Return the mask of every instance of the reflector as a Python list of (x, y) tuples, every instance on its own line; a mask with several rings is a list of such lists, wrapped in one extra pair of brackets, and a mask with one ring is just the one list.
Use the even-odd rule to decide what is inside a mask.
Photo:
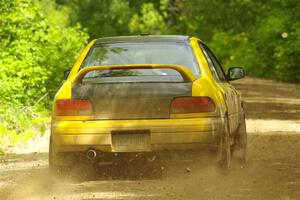
[(84, 116), (91, 115), (92, 113), (92, 105), (89, 100), (73, 99), (65, 99), (61, 100), (57, 100), (55, 104), (56, 111), (56, 115), (59, 116)]
[(215, 110), (215, 104), (213, 100), (211, 98), (207, 97), (178, 97), (173, 100), (171, 104), (171, 114), (175, 114), (192, 113), (197, 113), (214, 112)]

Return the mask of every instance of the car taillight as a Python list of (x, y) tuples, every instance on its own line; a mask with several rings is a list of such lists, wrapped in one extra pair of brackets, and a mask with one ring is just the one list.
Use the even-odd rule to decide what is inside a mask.
[(192, 113), (199, 113), (214, 112), (215, 110), (215, 104), (213, 100), (211, 98), (207, 97), (178, 97), (173, 100), (171, 104), (171, 114), (175, 114)]
[(55, 104), (56, 114), (58, 116), (85, 116), (92, 115), (93, 110), (92, 109), (92, 105), (90, 101), (88, 100), (83, 100), (69, 99), (66, 99), (62, 100), (57, 100)]

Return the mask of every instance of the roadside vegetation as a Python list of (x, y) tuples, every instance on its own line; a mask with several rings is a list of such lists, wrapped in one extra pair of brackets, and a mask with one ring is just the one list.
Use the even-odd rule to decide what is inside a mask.
[(298, 0), (273, 0), (267, 1), (259, 0), (255, 1), (243, 0), (217, 1), (203, 0), (70, 0), (0, 0), (0, 7), (0, 115), (0, 151), (10, 145), (14, 145), (44, 132), (50, 120), (51, 101), (58, 87), (63, 81), (63, 73), (66, 69), (70, 69), (78, 54), (89, 40), (100, 37), (107, 36), (140, 34), (146, 32), (150, 34), (182, 34), (198, 36), (212, 48), (221, 61), (225, 68), (231, 66), (244, 66), (248, 75), (299, 83), (300, 79), (300, 4)]
[(51, 100), (62, 80), (63, 71), (71, 67), (77, 54), (83, 47), (88, 38), (88, 36), (79, 24), (70, 25), (68, 17), (69, 8), (58, 6), (55, 2), (48, 0), (43, 1), (31, 0), (2, 0), (0, 3), (0, 42), (1, 46), (0, 59), (0, 150), (9, 145), (14, 145), (19, 142), (22, 142), (34, 136), (38, 133), (42, 133), (49, 122), (51, 104)]

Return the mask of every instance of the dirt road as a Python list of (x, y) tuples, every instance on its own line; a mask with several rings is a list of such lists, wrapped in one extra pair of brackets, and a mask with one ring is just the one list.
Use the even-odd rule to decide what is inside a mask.
[(210, 154), (192, 154), (167, 156), (150, 164), (136, 167), (128, 166), (116, 166), (102, 170), (89, 170), (78, 168), (77, 173), (67, 177), (54, 177), (49, 175), (47, 163), (47, 148), (48, 134), (32, 141), (25, 147), (15, 149), (9, 154), (0, 158), (0, 199), (96, 199), (100, 200), (109, 199), (210, 199), (214, 200), (237, 199), (245, 199), (250, 200), (257, 199), (266, 200), (270, 199), (291, 200), (300, 199), (300, 85), (283, 84), (265, 80), (248, 78), (235, 83), (236, 87), (241, 90), (246, 102), (247, 116), (247, 124), (249, 139), (248, 151), (249, 155), (247, 166), (242, 166), (237, 163), (226, 173), (218, 168), (212, 160), (208, 158)]

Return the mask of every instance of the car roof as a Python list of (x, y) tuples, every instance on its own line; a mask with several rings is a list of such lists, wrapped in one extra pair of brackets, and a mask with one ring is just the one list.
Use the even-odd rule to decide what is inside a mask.
[(115, 43), (137, 43), (142, 42), (140, 43), (147, 42), (166, 42), (183, 43), (188, 42), (190, 37), (189, 36), (177, 35), (141, 35), (137, 36), (123, 36), (109, 37), (105, 37), (97, 39), (96, 38), (95, 44)]

